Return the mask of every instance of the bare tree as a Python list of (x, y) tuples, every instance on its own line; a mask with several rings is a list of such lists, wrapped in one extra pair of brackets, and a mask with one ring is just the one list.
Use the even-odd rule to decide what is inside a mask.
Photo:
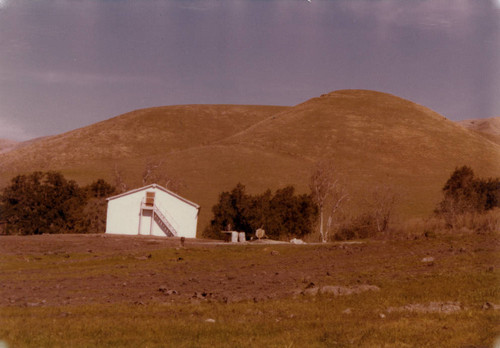
[(376, 186), (372, 194), (373, 203), (373, 213), (377, 227), (378, 232), (384, 232), (388, 229), (389, 225), (390, 219), (393, 213), (396, 200), (396, 195), (390, 186)]
[[(149, 160), (145, 163), (141, 178), (142, 187), (144, 186), (156, 183), (174, 192), (178, 192), (186, 186), (182, 181), (170, 175), (163, 169), (162, 169), (164, 161), (157, 161)], [(115, 164), (113, 173), (114, 183), (118, 193), (122, 193), (127, 191), (136, 184), (130, 185), (125, 182), (122, 169)], [(133, 182), (137, 184), (138, 180)]]
[(175, 192), (179, 192), (185, 186), (182, 181), (170, 175), (164, 170), (162, 170), (163, 165), (165, 161), (156, 161), (150, 160), (146, 162), (144, 170), (142, 174), (142, 182), (143, 186), (151, 184), (156, 183), (163, 186), (168, 189)]
[(123, 178), (123, 173), (121, 169), (119, 168), (117, 164), (115, 164), (113, 173), (114, 181), (115, 186), (118, 193), (122, 193), (128, 191), (128, 186), (125, 182)]
[(145, 186), (154, 183), (159, 183), (165, 179), (165, 177), (164, 173), (160, 173), (158, 169), (163, 165), (163, 161), (158, 161), (156, 162), (150, 160), (146, 162), (143, 173), (142, 174), (142, 185)]
[(475, 202), (465, 199), (462, 197), (456, 198), (449, 195), (444, 197), (440, 204), (438, 211), (439, 215), (443, 217), (446, 224), (449, 227), (453, 230), (455, 230), (464, 225), (464, 221), (467, 215), (471, 216), (477, 213), (474, 209), (475, 205)]
[(346, 189), (344, 185), (340, 184), (337, 178), (337, 182), (332, 189), (330, 200), (330, 205), (328, 210), (329, 214), (326, 227), (325, 233), (325, 237), (323, 241), (324, 243), (328, 238), (329, 234), (332, 228), (333, 223), (337, 216), (339, 211), (342, 207), (343, 203), (348, 200), (349, 196)]
[[(319, 229), (320, 235), (322, 242), (327, 242), (329, 234), (335, 215), (343, 203), (348, 197), (345, 187), (341, 184), (339, 176), (332, 161), (324, 160), (323, 161), (317, 162), (310, 179), (310, 187), (313, 199), (318, 206), (320, 218)], [(324, 225), (324, 215), (327, 207), (329, 207), (328, 212), (328, 219), (326, 229)]]

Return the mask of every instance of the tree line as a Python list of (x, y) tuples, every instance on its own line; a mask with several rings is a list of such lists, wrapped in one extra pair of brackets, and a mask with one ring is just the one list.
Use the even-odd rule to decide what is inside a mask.
[[(341, 212), (350, 197), (345, 186), (331, 161), (321, 161), (316, 164), (311, 174), (308, 194), (297, 194), (293, 186), (288, 186), (273, 192), (269, 189), (260, 194), (250, 195), (243, 184), (239, 184), (230, 191), (222, 192), (212, 209), (213, 217), (209, 225), (203, 230), (202, 237), (222, 239), (226, 230), (244, 231), (251, 234), (261, 227), (269, 238), (286, 240), (303, 237), (317, 231), (320, 240), (365, 238), (388, 231), (397, 197), (389, 187), (375, 187), (371, 196), (370, 209), (364, 213), (346, 220)], [(59, 171), (39, 172), (15, 176), (0, 194), (0, 221), (6, 222), (9, 234), (78, 233), (96, 233), (105, 231), (107, 205), (106, 197), (123, 192), (126, 188), (120, 176), (115, 175), (115, 183), (120, 189), (101, 178), (81, 188), (74, 180), (67, 180)], [(465, 214), (482, 214), (500, 206), (500, 178), (477, 178), (470, 166), (463, 166), (455, 169), (442, 188), (443, 198), (434, 211), (435, 215), (445, 220), (449, 228), (455, 228), (459, 218)], [(169, 186), (176, 182), (169, 177), (157, 174), (158, 165), (147, 162), (143, 175), (143, 185), (161, 179)]]
[[(363, 213), (347, 218), (342, 211), (350, 196), (340, 175), (331, 161), (317, 162), (312, 171), (309, 184), (310, 194), (296, 195), (293, 186), (289, 186), (272, 193), (269, 189), (262, 194), (252, 195), (247, 194), (244, 185), (239, 184), (230, 191), (222, 192), (216, 205), (212, 208), (213, 218), (203, 232), (203, 237), (222, 239), (226, 230), (242, 231), (252, 234), (259, 228), (264, 229), (270, 238), (288, 240), (294, 237), (301, 238), (317, 230), (320, 241), (325, 242), (334, 239), (341, 240), (372, 237), (389, 230), (397, 200), (397, 196), (389, 186), (376, 186), (366, 197)], [(449, 228), (455, 228), (457, 220), (465, 214), (482, 214), (500, 206), (500, 178), (476, 178), (470, 166), (462, 166), (454, 170), (442, 189), (443, 198), (434, 211), (434, 215), (444, 220)]]

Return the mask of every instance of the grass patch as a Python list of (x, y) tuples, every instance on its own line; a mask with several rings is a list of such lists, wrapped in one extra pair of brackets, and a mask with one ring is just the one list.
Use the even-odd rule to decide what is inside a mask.
[[(382, 317), (378, 304), (365, 296), (356, 296), (349, 300), (327, 297), (272, 301), (261, 303), (246, 302), (233, 304), (207, 303), (199, 305), (142, 306), (120, 305), (96, 305), (73, 307), (33, 308), (2, 308), (0, 337), (14, 347), (60, 347), (107, 346), (134, 347), (140, 346), (157, 347), (163, 346), (176, 347), (258, 347), (300, 347), (355, 346), (359, 347), (390, 346), (453, 347), (470, 344), (477, 345), (491, 345), (498, 330), (499, 315), (492, 311), (485, 312), (478, 309), (465, 310), (457, 314), (440, 314), (390, 313)], [(342, 313), (350, 307), (350, 314)], [(382, 296), (382, 302), (389, 301)]]

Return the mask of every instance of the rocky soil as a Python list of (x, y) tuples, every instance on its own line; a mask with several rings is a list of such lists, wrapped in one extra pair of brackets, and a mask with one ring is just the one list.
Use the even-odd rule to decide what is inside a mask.
[[(136, 304), (213, 301), (230, 302), (245, 300), (259, 301), (300, 296), (348, 296), (365, 292), (382, 292), (389, 282), (406, 282), (425, 277), (452, 272), (459, 264), (472, 272), (495, 272), (500, 265), (499, 258), (491, 258), (499, 249), (499, 239), (497, 235), (482, 236), (471, 234), (453, 239), (442, 238), (401, 241), (368, 241), (360, 243), (332, 243), (324, 245), (257, 244), (235, 245), (228, 243), (200, 240), (186, 240), (185, 245), (178, 239), (87, 235), (0, 236), (0, 306), (50, 306), (103, 303), (132, 303)], [(453, 311), (462, 309), (459, 302), (437, 302), (428, 304), (411, 304), (390, 308), (389, 311)], [(496, 308), (495, 299), (486, 309)], [(425, 258), (432, 258), (432, 262), (421, 262)]]

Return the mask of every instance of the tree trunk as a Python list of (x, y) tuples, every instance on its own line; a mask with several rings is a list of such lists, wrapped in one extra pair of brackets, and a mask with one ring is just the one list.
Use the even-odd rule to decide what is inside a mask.
[(322, 242), (324, 243), (326, 242), (324, 234), (323, 223), (323, 207), (321, 207), (320, 210), (320, 234)]

